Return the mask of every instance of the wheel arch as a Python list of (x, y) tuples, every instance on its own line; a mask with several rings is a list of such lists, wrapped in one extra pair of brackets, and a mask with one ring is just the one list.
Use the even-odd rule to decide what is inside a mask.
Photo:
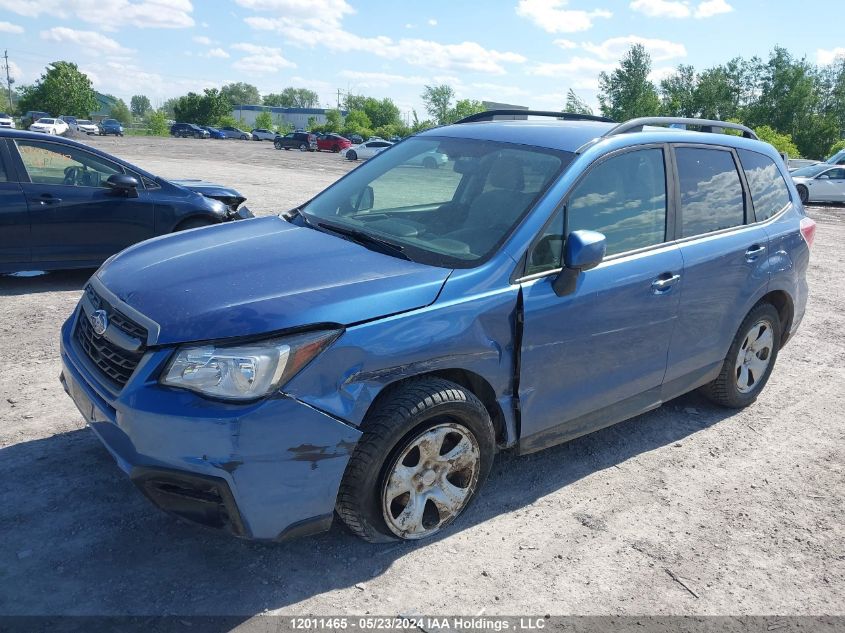
[(779, 289), (770, 291), (758, 300), (754, 307), (763, 303), (767, 303), (773, 306), (778, 312), (781, 328), (781, 340), (779, 344), (781, 347), (785, 344), (789, 337), (794, 315), (794, 303), (792, 298), (785, 290)]
[(417, 374), (400, 378), (384, 385), (368, 407), (365, 416), (400, 387), (408, 382), (428, 377), (435, 377), (451, 381), (473, 393), (481, 402), (489, 414), (494, 430), (497, 446), (502, 447), (511, 444), (516, 438), (512, 436), (503, 408), (496, 397), (495, 390), (487, 379), (472, 371), (459, 368), (441, 369)]

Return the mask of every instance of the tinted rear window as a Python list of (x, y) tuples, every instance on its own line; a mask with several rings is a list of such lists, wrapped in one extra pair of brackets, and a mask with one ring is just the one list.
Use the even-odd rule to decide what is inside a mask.
[(786, 206), (790, 201), (789, 191), (781, 173), (772, 159), (762, 154), (747, 150), (739, 150), (738, 152), (749, 187), (757, 221), (767, 220)]
[(742, 225), (744, 221), (744, 205), (742, 185), (731, 153), (723, 150), (681, 147), (675, 149), (680, 185), (682, 224), (682, 237), (688, 237)]
[(0, 183), (8, 182), (8, 178), (7, 173), (4, 166), (2, 156), (0, 156)]

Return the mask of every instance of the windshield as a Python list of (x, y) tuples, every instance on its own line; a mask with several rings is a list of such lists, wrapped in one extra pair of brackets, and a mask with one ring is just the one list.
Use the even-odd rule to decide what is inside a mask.
[(845, 149), (841, 150), (830, 157), (826, 161), (827, 163), (832, 164), (836, 163), (840, 160), (845, 158)]
[[(490, 257), (573, 157), (571, 153), (491, 141), (424, 136), (412, 138), (386, 149), (315, 198), (300, 210), (310, 223), (360, 232), (398, 246), (409, 259), (432, 265), (465, 268), (471, 267)], [(443, 155), (439, 161), (433, 155)]]
[(796, 177), (813, 177), (825, 170), (831, 168), (830, 164), (823, 163), (821, 164), (813, 165), (801, 168), (791, 172), (791, 176)]
[(0, 113), (0, 118), (10, 118), (10, 117), (7, 113), (1, 112)]
[(37, 123), (48, 124), (54, 124), (54, 119), (46, 118), (42, 118), (37, 121)]
[(77, 124), (80, 125), (90, 125), (92, 121), (88, 120), (77, 120)]

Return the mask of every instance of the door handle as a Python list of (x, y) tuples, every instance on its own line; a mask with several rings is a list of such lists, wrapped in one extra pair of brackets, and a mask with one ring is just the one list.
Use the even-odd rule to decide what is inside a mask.
[(746, 261), (750, 262), (756, 259), (765, 252), (767, 246), (763, 245), (755, 244), (748, 249), (745, 254)]
[(52, 205), (59, 204), (63, 201), (59, 198), (55, 197), (50, 194), (43, 194), (39, 199), (40, 204), (45, 205)]
[(680, 274), (665, 273), (653, 281), (651, 285), (652, 288), (655, 293), (662, 293), (667, 291), (681, 278)]

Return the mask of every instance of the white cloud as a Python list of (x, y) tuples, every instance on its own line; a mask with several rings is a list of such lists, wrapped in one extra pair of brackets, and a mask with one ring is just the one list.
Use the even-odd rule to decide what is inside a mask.
[(64, 18), (75, 17), (80, 20), (98, 25), (105, 30), (126, 26), (137, 28), (183, 28), (193, 26), (195, 22), (191, 16), (193, 9), (191, 0), (98, 0), (94, 2), (90, 0), (0, 0), (0, 8), (27, 17), (39, 17), (43, 14), (51, 18)]
[(602, 72), (610, 72), (617, 66), (615, 61), (583, 57), (575, 57), (568, 61), (561, 63), (542, 63), (533, 65), (529, 71), (532, 75), (562, 79), (566, 79), (572, 88), (596, 90), (598, 86), (598, 75)]
[(635, 0), (630, 3), (630, 8), (651, 17), (685, 18), (690, 17), (692, 13), (688, 2), (683, 2), (679, 0)]
[(674, 67), (664, 66), (666, 67), (658, 67), (653, 69), (648, 76), (648, 78), (652, 83), (658, 84), (664, 79), (670, 76), (676, 72), (676, 68)]
[(110, 54), (118, 54), (130, 52), (116, 41), (97, 32), (93, 31), (84, 31), (76, 30), (65, 27), (55, 27), (48, 30), (42, 31), (40, 35), (42, 39), (58, 42), (73, 44), (82, 48), (88, 53), (93, 55)]
[(578, 47), (577, 43), (571, 40), (565, 39), (555, 39), (553, 42), (555, 45), (565, 50), (569, 50), (574, 49)]
[(395, 84), (410, 85), (424, 85), (427, 83), (431, 83), (431, 79), (422, 76), (404, 75), (380, 72), (372, 72), (344, 70), (339, 73), (339, 76), (354, 82), (356, 90), (362, 88), (385, 88)]
[(429, 26), (437, 26), (438, 22), (436, 19), (429, 19), (427, 22)]
[(273, 73), (285, 68), (293, 68), (297, 65), (283, 57), (281, 49), (273, 47), (261, 46), (248, 43), (239, 43), (232, 46), (233, 50), (234, 49), (248, 54), (232, 64), (235, 69), (253, 74)]
[(817, 63), (821, 65), (829, 65), (838, 59), (836, 58), (845, 58), (845, 48), (841, 47), (837, 47), (832, 49), (817, 49), (816, 54)]
[(692, 17), (702, 19), (721, 14), (732, 12), (734, 8), (725, 0), (702, 0), (695, 8), (689, 0), (633, 0), (630, 4), (630, 8), (651, 17), (676, 18), (680, 19)]
[(240, 6), (257, 11), (271, 12), (280, 16), (278, 20), (288, 26), (294, 28), (320, 29), (321, 27), (339, 27), (341, 22), (345, 15), (355, 13), (354, 9), (344, 0), (235, 0)]
[(687, 52), (683, 44), (659, 39), (644, 38), (636, 35), (628, 36), (611, 38), (599, 44), (585, 43), (581, 45), (584, 50), (602, 59), (611, 59), (615, 60), (621, 58), (630, 47), (635, 44), (642, 44), (655, 62), (687, 56)]
[(705, 0), (699, 4), (695, 12), (695, 18), (707, 18), (715, 15), (732, 12), (734, 8), (724, 0)]
[(530, 20), (537, 26), (550, 33), (571, 33), (589, 30), (593, 25), (594, 18), (612, 18), (612, 12), (602, 9), (595, 9), (590, 11), (570, 9), (565, 8), (569, 5), (569, 0), (520, 0), (516, 8), (517, 14)]
[(195, 36), (191, 39), (196, 43), (207, 46), (211, 46), (212, 42), (211, 38), (204, 36)]
[(228, 58), (231, 56), (224, 49), (217, 47), (219, 48), (214, 48), (209, 50), (206, 54), (207, 57), (212, 58)]
[(15, 62), (10, 60), (8, 63), (9, 65), (9, 74), (11, 78), (20, 83), (24, 76), (24, 74), (20, 66), (18, 66)]
[(0, 32), (4, 33), (19, 34), (24, 32), (24, 28), (18, 25), (8, 22), (4, 21), (0, 21)]

